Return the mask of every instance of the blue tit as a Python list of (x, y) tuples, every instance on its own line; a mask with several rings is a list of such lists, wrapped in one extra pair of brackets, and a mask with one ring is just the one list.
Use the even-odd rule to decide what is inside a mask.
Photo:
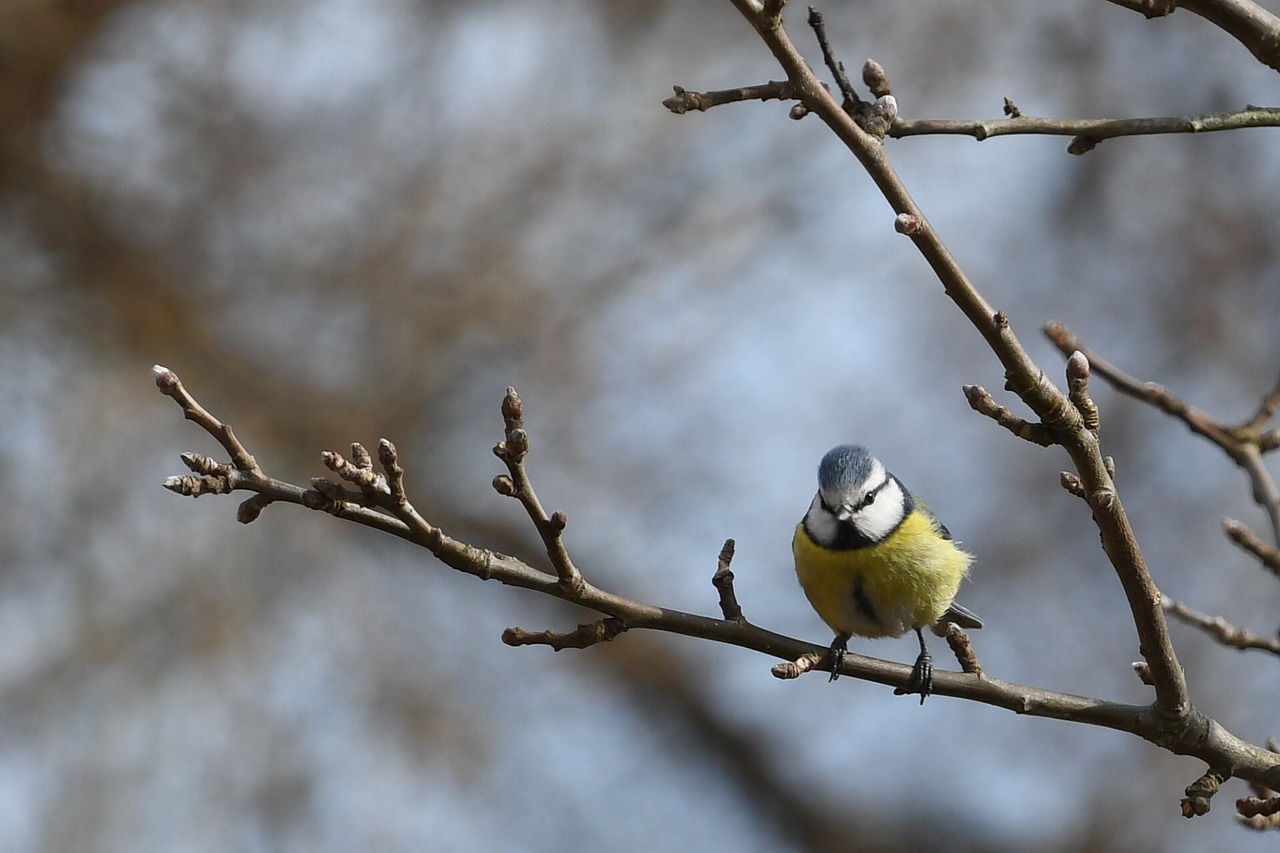
[(904, 693), (919, 693), (922, 705), (932, 689), (932, 661), (921, 630), (929, 626), (941, 637), (950, 621), (964, 628), (981, 628), (982, 620), (953, 601), (973, 558), (957, 546), (946, 527), (899, 480), (861, 446), (841, 445), (826, 453), (818, 468), (818, 491), (792, 538), (797, 578), (815, 611), (837, 633), (831, 645), (831, 680), (836, 680), (851, 634), (870, 638), (897, 637), (914, 630), (921, 649)]

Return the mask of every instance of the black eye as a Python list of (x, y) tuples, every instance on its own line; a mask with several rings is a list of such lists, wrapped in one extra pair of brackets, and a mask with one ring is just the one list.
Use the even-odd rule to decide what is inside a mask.
[(865, 496), (861, 502), (861, 506), (864, 507), (871, 505), (874, 501), (877, 493), (873, 491)]

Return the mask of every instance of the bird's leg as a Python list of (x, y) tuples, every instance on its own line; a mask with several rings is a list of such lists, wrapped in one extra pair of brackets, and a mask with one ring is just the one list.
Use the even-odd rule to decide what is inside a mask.
[(932, 692), (933, 676), (932, 659), (927, 647), (921, 629), (915, 629), (920, 645), (920, 653), (914, 665), (906, 686), (894, 692), (900, 694), (919, 694), (921, 705)]
[(830, 646), (830, 652), (831, 670), (829, 682), (833, 682), (839, 677), (839, 673), (843, 663), (844, 657), (847, 651), (848, 634), (838, 634), (833, 640)]

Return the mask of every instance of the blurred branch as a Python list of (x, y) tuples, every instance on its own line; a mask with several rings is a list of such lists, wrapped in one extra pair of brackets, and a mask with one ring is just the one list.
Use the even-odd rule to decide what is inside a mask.
[(1143, 382), (1114, 366), (1089, 349), (1062, 323), (1050, 322), (1043, 328), (1046, 335), (1064, 355), (1078, 351), (1084, 353), (1096, 371), (1121, 393), (1146, 402), (1184, 422), (1189, 429), (1216, 444), (1249, 475), (1253, 498), (1265, 511), (1271, 524), (1274, 541), (1280, 546), (1280, 491), (1262, 459), (1262, 453), (1274, 447), (1273, 432), (1264, 432), (1262, 428), (1275, 411), (1280, 391), (1280, 385), (1264, 396), (1256, 412), (1243, 422), (1234, 426), (1225, 424), (1199, 409), (1183, 401), (1163, 386), (1153, 382)]
[(1264, 566), (1275, 574), (1280, 576), (1280, 549), (1265, 545), (1258, 537), (1241, 522), (1231, 519), (1226, 519), (1223, 523), (1224, 531), (1234, 543), (1253, 554)]
[(1091, 150), (1104, 140), (1118, 137), (1184, 133), (1203, 133), (1261, 127), (1280, 127), (1280, 109), (1248, 105), (1244, 109), (1234, 112), (1184, 116), (1105, 119), (1069, 119), (1036, 117), (1019, 114), (1005, 119), (973, 120), (897, 119), (889, 129), (888, 135), (895, 138), (926, 135), (964, 135), (982, 141), (993, 137), (1011, 135), (1054, 135), (1074, 137), (1067, 147), (1067, 152), (1078, 156)]
[(1238, 815), (1249, 828), (1257, 830), (1273, 830), (1280, 827), (1280, 797), (1270, 797), (1265, 799), (1256, 797), (1247, 797), (1237, 800), (1236, 806)]
[(58, 97), (68, 72), (75, 67), (74, 61), (99, 33), (105, 22), (117, 11), (132, 4), (135, 0), (81, 0), (75, 3), (0, 3), (0, 128), (4, 129), (0, 134), (0, 187), (25, 186), (41, 181), (40, 170), (31, 168), (40, 162), (45, 141), (38, 134), (14, 132), (30, 128), (40, 119), (50, 114), (52, 102)]
[(1239, 649), (1257, 649), (1280, 655), (1280, 639), (1268, 638), (1233, 626), (1220, 616), (1214, 617), (1197, 611), (1180, 602), (1164, 597), (1163, 604), (1165, 610), (1186, 624), (1198, 628), (1224, 645)]
[[(220, 463), (202, 464), (195, 482), (218, 481), (217, 491), (245, 490), (282, 502), (292, 503), (387, 532), (429, 549), (441, 562), (458, 571), (565, 600), (601, 613), (604, 619), (571, 632), (508, 630), (503, 637), (508, 643), (548, 645), (557, 649), (592, 645), (636, 628), (661, 631), (737, 646), (791, 662), (826, 659), (827, 645), (804, 642), (754, 626), (743, 618), (717, 619), (638, 602), (596, 587), (584, 578), (576, 589), (568, 589), (556, 574), (538, 569), (514, 557), (455, 540), (417, 513), (404, 488), (403, 473), (395, 447), (383, 438), (376, 458), (384, 471), (375, 473), (371, 454), (354, 444), (351, 462), (332, 452), (323, 453), (324, 462), (347, 486), (317, 477), (309, 490), (274, 479), (255, 466), (247, 469)], [(1197, 756), (1213, 767), (1230, 766), (1233, 774), (1271, 788), (1280, 787), (1280, 756), (1235, 737), (1208, 718), (1193, 711), (1174, 721), (1156, 706), (1115, 703), (1009, 683), (984, 675), (965, 639), (957, 634), (953, 641), (966, 673), (935, 672), (934, 693), (974, 700), (1024, 714), (1076, 722), (1129, 732), (1178, 753)], [(842, 673), (873, 682), (902, 687), (910, 677), (910, 667), (852, 653), (846, 654)], [(158, 366), (153, 370), (159, 388), (185, 409), (200, 407), (173, 372)], [(727, 549), (721, 552), (715, 577), (722, 603), (733, 601)], [(221, 443), (231, 430), (212, 416), (192, 419)], [(178, 493), (198, 496), (189, 477), (167, 479), (165, 486)], [(504, 405), (504, 416), (511, 431), (509, 395)]]
[(1170, 15), (1180, 7), (1202, 17), (1240, 41), (1259, 61), (1271, 68), (1280, 71), (1280, 18), (1250, 0), (1107, 0), (1116, 5), (1140, 12), (1148, 18)]

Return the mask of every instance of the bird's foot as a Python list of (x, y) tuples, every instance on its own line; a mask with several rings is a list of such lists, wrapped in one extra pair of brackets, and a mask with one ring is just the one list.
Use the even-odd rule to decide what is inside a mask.
[(835, 681), (839, 675), (847, 649), (848, 635), (838, 635), (831, 643), (829, 655), (831, 667), (829, 682)]
[(927, 650), (922, 650), (913, 667), (906, 686), (895, 689), (895, 695), (904, 695), (919, 694), (921, 706), (932, 692), (933, 678), (933, 670), (931, 656)]

